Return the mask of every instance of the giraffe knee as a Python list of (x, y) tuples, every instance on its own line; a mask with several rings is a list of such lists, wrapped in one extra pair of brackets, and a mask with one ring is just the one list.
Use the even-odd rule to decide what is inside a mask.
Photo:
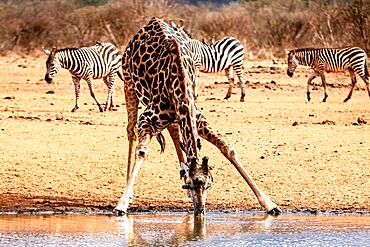
[(144, 158), (144, 159), (148, 156), (149, 152), (149, 150), (147, 146), (143, 145), (139, 145), (137, 148), (137, 152), (136, 153), (137, 157)]

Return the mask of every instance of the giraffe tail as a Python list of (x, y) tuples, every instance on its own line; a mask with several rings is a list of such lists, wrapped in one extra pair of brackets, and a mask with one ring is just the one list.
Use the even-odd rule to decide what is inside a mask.
[(159, 144), (160, 144), (161, 150), (160, 152), (163, 153), (165, 149), (166, 143), (165, 139), (162, 133), (160, 132), (156, 134), (156, 137)]

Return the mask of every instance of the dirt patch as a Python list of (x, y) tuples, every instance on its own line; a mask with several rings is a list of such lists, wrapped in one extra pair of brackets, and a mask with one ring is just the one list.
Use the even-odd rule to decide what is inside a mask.
[[(342, 103), (349, 89), (345, 87), (333, 87), (328, 90), (328, 103), (322, 103), (323, 92), (320, 86), (312, 94), (312, 102), (306, 101), (306, 86), (308, 70), (299, 67), (293, 79), (286, 76), (286, 65), (269, 61), (246, 61), (246, 79), (253, 83), (246, 84), (246, 103), (239, 102), (240, 88), (234, 87), (234, 93), (227, 103), (223, 99), (229, 85), (213, 82), (226, 81), (224, 73), (212, 75), (201, 74), (200, 95), (197, 105), (204, 113), (213, 129), (217, 129), (227, 142), (234, 145), (240, 159), (257, 184), (284, 210), (331, 210), (370, 211), (370, 126), (366, 123), (370, 118), (370, 101), (360, 81), (350, 102)], [(100, 113), (89, 93), (86, 83), (81, 83), (81, 107), (76, 113), (70, 112), (74, 105), (74, 93), (73, 84), (68, 73), (64, 71), (56, 78), (56, 84), (47, 84), (42, 81), (44, 70), (44, 59), (23, 58), (26, 68), (18, 67), (15, 58), (2, 58), (0, 62), (0, 141), (0, 211), (36, 211), (45, 210), (76, 211), (112, 210), (125, 187), (128, 144), (126, 130), (127, 118), (121, 81), (116, 82), (115, 105), (116, 111)], [(168, 144), (164, 153), (160, 154), (160, 147), (154, 137), (148, 160), (144, 163), (135, 186), (135, 194), (129, 210), (187, 210), (192, 208), (179, 178), (178, 161), (167, 130), (164, 134)], [(213, 145), (202, 141), (202, 155), (209, 155), (215, 185), (209, 190), (207, 208), (211, 210), (261, 210), (256, 198), (236, 170)], [(106, 98), (106, 86), (99, 79), (95, 84), (97, 98), (103, 103)], [(350, 84), (349, 75), (327, 75), (328, 82)]]

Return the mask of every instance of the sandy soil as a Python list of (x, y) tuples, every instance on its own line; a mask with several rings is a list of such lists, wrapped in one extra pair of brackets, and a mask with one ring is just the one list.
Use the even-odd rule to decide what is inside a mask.
[[(345, 74), (327, 76), (330, 83), (328, 103), (320, 103), (324, 95), (320, 86), (314, 86), (311, 103), (306, 100), (306, 83), (309, 69), (299, 68), (294, 78), (286, 76), (286, 65), (281, 61), (277, 64), (267, 61), (245, 61), (245, 73), (248, 81), (246, 102), (239, 103), (240, 92), (238, 88), (228, 103), (222, 100), (227, 89), (226, 78), (223, 74), (201, 75), (201, 96), (197, 104), (203, 111), (213, 128), (223, 134), (226, 141), (234, 145), (240, 158), (259, 186), (284, 210), (331, 210), (370, 211), (370, 103), (363, 82), (359, 81), (357, 89), (349, 102), (343, 103), (349, 89), (350, 77)], [(68, 73), (64, 71), (58, 75), (55, 84), (48, 85), (42, 80), (45, 72), (44, 58), (22, 57), (13, 56), (0, 58), (0, 211), (77, 210), (85, 211), (112, 210), (125, 187), (128, 142), (125, 128), (127, 120), (121, 81), (117, 82), (115, 98), (116, 111), (100, 113), (89, 94), (86, 83), (82, 81), (81, 96), (81, 108), (75, 113), (70, 112), (74, 105), (74, 88)], [(135, 186), (135, 195), (129, 210), (185, 210), (193, 208), (181, 187), (182, 182), (179, 178), (177, 158), (169, 136), (166, 131), (167, 148), (162, 155), (158, 143), (153, 139), (148, 160), (143, 166)], [(209, 155), (215, 184), (209, 191), (207, 206), (208, 210), (262, 210), (254, 195), (236, 170), (215, 147), (203, 141), (202, 155)], [(106, 98), (106, 87), (100, 80), (95, 83), (98, 99), (103, 103)], [(358, 117), (363, 118), (367, 123), (358, 124)]]

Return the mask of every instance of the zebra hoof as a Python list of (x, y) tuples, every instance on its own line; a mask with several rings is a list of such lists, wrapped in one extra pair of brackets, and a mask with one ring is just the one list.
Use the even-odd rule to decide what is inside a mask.
[(79, 110), (79, 107), (74, 107), (71, 111), (71, 112), (75, 112), (78, 108)]

